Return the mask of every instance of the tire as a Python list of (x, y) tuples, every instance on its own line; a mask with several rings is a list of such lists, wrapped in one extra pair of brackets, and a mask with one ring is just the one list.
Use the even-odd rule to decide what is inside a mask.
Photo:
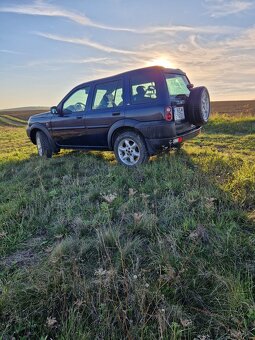
[(118, 135), (114, 142), (114, 150), (115, 156), (118, 162), (122, 165), (129, 167), (134, 167), (147, 162), (149, 158), (148, 152), (144, 141), (142, 137), (137, 133), (133, 131), (124, 131)]
[(188, 101), (187, 105), (188, 113), (188, 118), (189, 122), (195, 125), (200, 126), (205, 124), (208, 122), (210, 114), (210, 100), (209, 93), (206, 87), (200, 86), (202, 87), (197, 87), (191, 90)]
[(52, 147), (48, 138), (42, 131), (38, 131), (36, 134), (36, 142), (38, 153), (39, 156), (42, 157), (51, 158), (53, 153)]
[(59, 148), (57, 149), (55, 149), (53, 153), (53, 154), (57, 154), (56, 155), (60, 153), (61, 149)]

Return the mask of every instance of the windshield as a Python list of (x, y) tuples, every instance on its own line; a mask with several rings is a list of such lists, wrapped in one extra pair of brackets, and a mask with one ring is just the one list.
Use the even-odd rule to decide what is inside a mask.
[(184, 95), (189, 96), (190, 91), (187, 87), (187, 85), (190, 83), (185, 75), (175, 74), (166, 73), (165, 76), (168, 89), (169, 95), (172, 96)]

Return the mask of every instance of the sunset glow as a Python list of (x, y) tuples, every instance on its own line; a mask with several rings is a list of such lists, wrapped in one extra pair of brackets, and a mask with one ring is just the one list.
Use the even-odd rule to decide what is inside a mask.
[(172, 64), (166, 57), (160, 57), (158, 58), (152, 59), (152, 60), (147, 62), (146, 65), (147, 66), (161, 66), (167, 68), (174, 68), (173, 62)]
[(0, 108), (27, 106), (52, 106), (59, 102), (67, 90), (81, 83), (143, 67), (159, 65), (167, 68), (180, 69), (187, 73), (191, 82), (196, 86), (204, 85), (208, 87), (212, 100), (246, 100), (255, 98), (254, 78), (255, 32), (254, 20), (255, 14), (255, 0), (200, 0), (180, 2), (170, 2), (166, 0), (151, 2), (131, 0), (127, 2), (114, 0), (101, 1), (97, 6), (93, 1), (43, 0), (0, 0), (0, 35), (1, 39), (0, 54), (1, 75), (0, 90)]

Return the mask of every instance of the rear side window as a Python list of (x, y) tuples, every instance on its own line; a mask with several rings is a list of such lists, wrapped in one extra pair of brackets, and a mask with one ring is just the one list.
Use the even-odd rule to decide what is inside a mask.
[(131, 100), (132, 104), (149, 103), (155, 101), (158, 97), (158, 96), (154, 79), (153, 81), (152, 76), (145, 75), (147, 76), (141, 76), (131, 77), (130, 81), (131, 87)]
[(102, 109), (115, 107), (122, 106), (123, 104), (123, 91), (122, 82), (120, 81), (114, 81), (112, 82), (102, 83), (96, 85), (94, 99), (92, 107), (92, 109), (96, 110), (97, 109)]
[(176, 74), (171, 74), (167, 73), (169, 74), (165, 74), (168, 91), (170, 96), (184, 95), (189, 96), (190, 91), (189, 90), (187, 87), (187, 86), (189, 83), (186, 77), (187, 76)]

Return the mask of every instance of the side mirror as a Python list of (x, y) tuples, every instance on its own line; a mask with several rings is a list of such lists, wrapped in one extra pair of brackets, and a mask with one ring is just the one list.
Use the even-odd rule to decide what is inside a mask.
[(58, 114), (57, 108), (58, 107), (54, 106), (53, 107), (52, 106), (50, 110), (51, 112), (51, 113), (55, 115)]
[(190, 91), (193, 87), (194, 89), (194, 84), (188, 84), (187, 87)]

